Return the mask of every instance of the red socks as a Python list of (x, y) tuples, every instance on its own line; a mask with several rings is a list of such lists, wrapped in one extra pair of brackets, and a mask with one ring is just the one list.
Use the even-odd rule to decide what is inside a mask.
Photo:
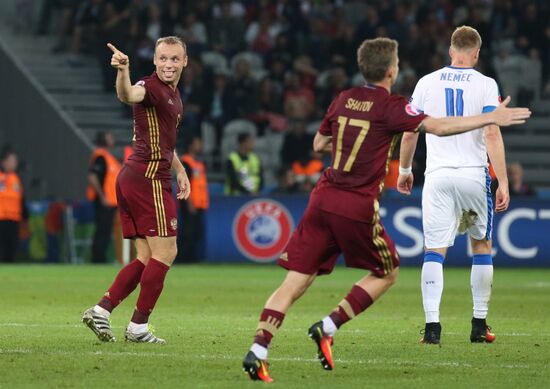
[(259, 323), (256, 331), (256, 335), (254, 339), (254, 343), (256, 343), (266, 348), (268, 347), (274, 335), (281, 326), (285, 316), (285, 314), (281, 312), (273, 310), (268, 309), (264, 309), (261, 314)]
[(121, 269), (115, 279), (112, 285), (102, 298), (98, 305), (110, 312), (124, 300), (138, 285), (142, 276), (145, 266), (142, 262), (135, 258), (134, 260)]
[(341, 301), (336, 310), (329, 315), (338, 329), (342, 325), (356, 316), (368, 308), (373, 302), (373, 300), (369, 294), (362, 288), (356, 285), (355, 284), (345, 299)]
[(170, 267), (167, 265), (153, 258), (151, 258), (144, 270), (140, 282), (141, 290), (136, 304), (136, 308), (132, 317), (131, 322), (138, 324), (143, 324), (148, 322), (148, 318), (154, 307), (163, 289), (164, 280)]

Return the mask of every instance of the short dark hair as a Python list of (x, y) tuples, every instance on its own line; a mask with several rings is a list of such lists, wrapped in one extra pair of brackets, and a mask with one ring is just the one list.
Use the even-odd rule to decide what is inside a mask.
[(378, 82), (383, 80), (389, 67), (395, 64), (397, 56), (398, 42), (395, 40), (387, 38), (365, 39), (358, 49), (357, 54), (357, 62), (360, 71), (367, 82)]
[(187, 142), (186, 140), (185, 149), (186, 151), (190, 151), (189, 150), (191, 146), (195, 141), (196, 140), (202, 141), (202, 139), (200, 135), (195, 134), (188, 138)]
[(13, 154), (16, 154), (14, 149), (13, 148), (10, 144), (7, 144), (3, 146), (0, 152), (0, 161), (3, 161), (8, 157)]
[(246, 132), (242, 132), (238, 134), (237, 139), (238, 145), (240, 145), (242, 144), (251, 138), (252, 138), (252, 135), (250, 133)]

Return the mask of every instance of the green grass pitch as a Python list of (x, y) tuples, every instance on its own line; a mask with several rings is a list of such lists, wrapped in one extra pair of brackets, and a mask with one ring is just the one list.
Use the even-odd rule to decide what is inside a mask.
[[(0, 266), (0, 388), (30, 387), (161, 388), (252, 388), (266, 384), (249, 381), (241, 369), (241, 360), (249, 347), (263, 302), (286, 274), (276, 266), (176, 266), (168, 274), (164, 292), (151, 319), (158, 335), (167, 339), (168, 345), (124, 344), (123, 333), (137, 297), (136, 292), (113, 313), (112, 322), (118, 341), (113, 344), (101, 344), (80, 321), (82, 311), (96, 303), (115, 275), (117, 266)], [(495, 344), (469, 344), (471, 305), (468, 269), (446, 269), (441, 317), (443, 329), (441, 347), (419, 344), (419, 332), (423, 327), (423, 315), (419, 285), (420, 272), (419, 268), (402, 269), (397, 285), (370, 309), (342, 328), (335, 338), (334, 352), (336, 366), (333, 372), (324, 372), (315, 357), (315, 344), (305, 336), (308, 326), (329, 313), (364, 272), (338, 267), (333, 275), (319, 278), (304, 297), (290, 311), (283, 326), (275, 338), (270, 353), (270, 372), (275, 381), (273, 388), (367, 388), (392, 387), (535, 388), (550, 387), (550, 270), (497, 269), (488, 321), (498, 336)]]

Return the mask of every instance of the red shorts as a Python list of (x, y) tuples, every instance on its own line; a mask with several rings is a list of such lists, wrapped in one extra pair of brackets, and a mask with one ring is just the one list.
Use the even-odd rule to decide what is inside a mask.
[(339, 256), (343, 252), (346, 266), (350, 267), (370, 270), (376, 277), (383, 277), (399, 266), (399, 258), (394, 244), (380, 223), (372, 224), (354, 220), (309, 206), (292, 236), (285, 250), (277, 263), (284, 268), (306, 274), (331, 274)]
[(150, 236), (160, 236), (164, 237), (177, 235), (177, 214), (175, 201), (172, 195), (171, 180), (150, 179), (129, 167), (124, 165), (117, 178), (116, 187), (117, 198), (124, 238), (130, 238)]

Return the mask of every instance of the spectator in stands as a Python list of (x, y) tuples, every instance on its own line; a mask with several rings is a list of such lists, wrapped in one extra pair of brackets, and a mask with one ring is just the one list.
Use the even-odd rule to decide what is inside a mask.
[(292, 169), (284, 166), (279, 169), (277, 174), (278, 186), (270, 194), (277, 195), (281, 195), (298, 194), (300, 189), (299, 185), (296, 181), (296, 177)]
[(531, 186), (523, 181), (523, 168), (521, 164), (517, 162), (507, 164), (507, 173), (509, 178), (510, 186), (510, 196), (535, 196), (536, 192)]
[(245, 34), (245, 40), (250, 50), (262, 54), (266, 54), (273, 48), (275, 40), (281, 30), (281, 26), (277, 23), (273, 23), (268, 9), (262, 9), (260, 13), (257, 21), (253, 21), (248, 27)]
[(230, 94), (231, 110), (229, 114), (231, 118), (247, 118), (254, 113), (256, 105), (257, 85), (251, 74), (251, 65), (247, 59), (240, 58), (235, 65), (233, 76), (230, 81), (228, 86), (228, 90)]
[(263, 171), (261, 162), (258, 156), (253, 152), (254, 146), (254, 139), (250, 133), (242, 133), (238, 135), (238, 150), (230, 153), (226, 165), (226, 172), (225, 195), (257, 195), (263, 187)]
[[(176, 26), (180, 21), (185, 13), (181, 1), (177, 0), (165, 0), (162, 5), (161, 14), (161, 36), (167, 36), (174, 35)], [(189, 47), (189, 43), (185, 40), (187, 47)]]
[(233, 16), (232, 11), (233, 4), (227, 0), (223, 0), (219, 6), (219, 15), (213, 23), (214, 28), (210, 30), (211, 35), (211, 39), (210, 39), (213, 49), (229, 57), (231, 57), (240, 51), (244, 48), (244, 40), (245, 26), (241, 17)]
[(227, 72), (223, 69), (217, 69), (215, 72), (213, 82), (213, 87), (209, 89), (211, 91), (211, 95), (207, 100), (207, 104), (205, 108), (207, 119), (214, 127), (216, 134), (216, 144), (218, 148), (220, 144), (222, 136), (223, 128), (228, 121), (231, 113), (230, 107), (231, 103), (231, 96), (227, 87)]
[(272, 82), (268, 77), (264, 77), (261, 81), (258, 88), (258, 94), (255, 100), (256, 104), (256, 110), (252, 119), (257, 125), (260, 137), (266, 132), (267, 128), (278, 131), (282, 131), (286, 130), (287, 124), (287, 120), (282, 114), (281, 90), (279, 89), (278, 85)]
[(305, 157), (292, 163), (292, 170), (299, 186), (301, 192), (308, 193), (311, 191), (319, 179), (324, 169), (324, 165), (322, 161), (322, 153), (312, 151)]
[[(84, 45), (89, 44), (91, 40), (97, 39), (97, 34), (99, 33), (104, 16), (106, 3), (105, 0), (86, 0), (81, 2), (76, 12), (74, 20), (74, 28), (71, 45), (71, 52), (75, 55), (80, 53)], [(71, 60), (71, 64), (78, 65), (82, 63), (74, 56)]]
[(309, 120), (314, 110), (315, 98), (312, 90), (307, 87), (303, 86), (300, 76), (296, 71), (290, 74), (287, 83), (286, 90), (284, 96), (284, 113), (289, 119), (300, 120)]
[(106, 2), (98, 33), (99, 39), (95, 43), (94, 51), (96, 52), (102, 72), (104, 90), (108, 92), (114, 90), (116, 75), (109, 64), (110, 62), (111, 52), (105, 48), (104, 42), (110, 42), (118, 47), (126, 47), (127, 43), (126, 39), (129, 26), (129, 21), (130, 11), (128, 9), (120, 13), (112, 2)]
[(175, 26), (174, 30), (174, 34), (181, 37), (186, 43), (189, 55), (193, 56), (203, 51), (207, 47), (208, 39), (207, 29), (203, 23), (197, 19), (197, 15), (191, 12), (181, 15), (181, 23)]
[(0, 155), (0, 262), (14, 262), (19, 243), (19, 234), (21, 223), (28, 219), (28, 211), (25, 205), (23, 189), (21, 181), (17, 173), (18, 163), (17, 155), (11, 147), (5, 146)]
[(190, 58), (187, 66), (182, 75), (182, 81), (179, 86), (181, 97), (185, 105), (185, 113), (182, 120), (182, 126), (185, 130), (182, 135), (187, 143), (195, 136), (200, 135), (200, 126), (205, 114), (204, 109), (208, 104), (209, 95), (208, 91), (212, 89), (210, 85), (210, 79), (209, 75), (205, 74), (202, 63), (196, 58)]
[(327, 80), (327, 84), (323, 91), (323, 94), (321, 100), (320, 111), (320, 115), (323, 115), (326, 111), (331, 102), (336, 98), (338, 94), (349, 87), (349, 82), (348, 77), (343, 67), (337, 67), (330, 70)]
[(309, 156), (313, 146), (313, 136), (307, 133), (306, 122), (302, 120), (292, 120), (290, 124), (289, 132), (285, 136), (281, 150), (281, 160), (284, 166), (291, 167), (294, 162), (302, 159), (306, 156)]
[(121, 165), (111, 153), (110, 150), (115, 144), (115, 140), (112, 134), (108, 132), (99, 132), (96, 136), (96, 147), (90, 159), (88, 175), (88, 187), (87, 194), (88, 200), (93, 202), (95, 214), (95, 231), (92, 246), (92, 262), (103, 263), (107, 262), (107, 250), (112, 238), (113, 223), (117, 207), (116, 188), (116, 179), (121, 167)]
[(185, 262), (194, 262), (200, 260), (200, 249), (202, 240), (204, 236), (204, 218), (209, 206), (208, 182), (207, 181), (205, 164), (202, 159), (203, 145), (200, 137), (196, 136), (190, 140), (186, 153), (181, 158), (184, 168), (188, 173), (191, 189), (190, 197), (186, 200), (181, 200), (180, 207), (182, 214), (182, 225), (179, 244), (178, 255), (181, 260)]

